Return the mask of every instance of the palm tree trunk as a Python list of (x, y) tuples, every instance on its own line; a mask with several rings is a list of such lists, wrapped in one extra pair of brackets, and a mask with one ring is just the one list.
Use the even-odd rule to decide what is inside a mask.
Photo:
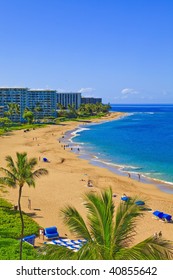
[(22, 211), (21, 206), (20, 200), (21, 202), (22, 188), (24, 186), (20, 186), (19, 189), (18, 205), (19, 209), (20, 216), (22, 228), (21, 227), (21, 232), (20, 247), (20, 260), (22, 260), (22, 247), (23, 243), (24, 231), (24, 223)]

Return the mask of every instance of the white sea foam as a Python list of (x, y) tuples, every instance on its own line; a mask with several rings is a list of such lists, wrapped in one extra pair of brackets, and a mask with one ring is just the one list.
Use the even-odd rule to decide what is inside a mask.
[[(156, 182), (157, 183), (165, 184), (173, 186), (173, 183), (168, 181), (162, 180), (158, 178), (154, 178), (149, 176), (151, 175), (145, 177), (147, 177), (147, 178)], [(145, 175), (144, 174), (144, 176), (145, 176)]]
[[(126, 172), (130, 169), (135, 169), (133, 170), (140, 169), (142, 168), (135, 166), (122, 165), (114, 163), (107, 161), (103, 161), (105, 160), (99, 159), (97, 156), (97, 159), (92, 160), (95, 161), (103, 163), (103, 164), (117, 168), (123, 172)], [(123, 170), (123, 169), (127, 169), (128, 170)]]
[(76, 130), (71, 133), (71, 135), (77, 135), (75, 134), (81, 135), (77, 133), (79, 133), (79, 132), (87, 130), (91, 130), (88, 128), (80, 128)]

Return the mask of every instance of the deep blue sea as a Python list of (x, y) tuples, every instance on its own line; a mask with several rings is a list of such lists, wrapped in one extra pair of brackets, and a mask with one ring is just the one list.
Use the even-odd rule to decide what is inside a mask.
[(130, 172), (132, 178), (136, 176), (140, 173), (142, 178), (142, 176), (150, 178), (158, 179), (162, 181), (173, 183), (173, 105), (112, 105), (111, 111), (126, 112), (127, 116), (117, 120), (96, 124), (85, 125), (78, 130), (72, 140), (80, 146), (80, 155), (91, 160), (93, 164), (100, 165), (103, 163), (107, 165), (110, 169), (116, 166), (122, 172)]

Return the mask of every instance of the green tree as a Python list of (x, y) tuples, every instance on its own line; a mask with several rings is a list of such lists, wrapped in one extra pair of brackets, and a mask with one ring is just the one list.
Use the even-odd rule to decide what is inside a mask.
[(67, 117), (68, 115), (67, 110), (65, 110), (65, 108), (61, 103), (57, 103), (57, 108), (61, 109), (58, 111), (58, 116), (61, 117)]
[(37, 119), (39, 115), (40, 117), (40, 113), (43, 112), (43, 108), (41, 106), (39, 102), (37, 102), (36, 107), (35, 105), (33, 112), (34, 110), (34, 115), (35, 115)]
[(12, 122), (11, 121), (8, 117), (0, 117), (0, 127), (2, 127), (4, 129), (9, 126)]
[(6, 116), (9, 116), (10, 120), (14, 119), (13, 118), (13, 116), (21, 114), (20, 113), (20, 105), (16, 103), (8, 103), (7, 107), (8, 105), (8, 111), (6, 112), (5, 113)]
[(48, 173), (47, 169), (41, 168), (34, 170), (34, 169), (37, 163), (37, 159), (35, 158), (28, 159), (27, 156), (27, 152), (21, 153), (16, 152), (17, 160), (15, 163), (11, 156), (6, 156), (7, 168), (0, 167), (0, 172), (4, 173), (4, 177), (0, 177), (0, 184), (1, 184), (5, 186), (16, 188), (17, 186), (19, 189), (18, 202), (18, 206), (20, 214), (21, 224), (21, 230), (20, 251), (20, 259), (22, 259), (22, 245), (23, 241), (22, 240), (24, 236), (24, 223), (22, 211), (21, 206), (21, 201), (22, 191), (25, 184), (29, 186), (30, 187), (35, 187), (35, 179), (38, 178), (43, 175), (47, 175)]
[(34, 113), (32, 111), (28, 110), (25, 109), (23, 114), (23, 118), (26, 119), (29, 124), (32, 124), (34, 117)]
[(74, 104), (72, 105), (68, 104), (68, 109), (69, 111), (68, 116), (71, 118), (76, 118), (78, 114), (77, 115), (77, 110), (75, 109), (75, 105)]
[(132, 199), (127, 202), (121, 202), (116, 211), (116, 216), (115, 213), (115, 208), (112, 197), (112, 189), (107, 189), (99, 195), (92, 193), (88, 193), (85, 197), (85, 205), (87, 212), (87, 219), (86, 223), (80, 214), (74, 207), (68, 206), (64, 209), (62, 211), (64, 221), (74, 235), (78, 238), (83, 238), (87, 240), (86, 244), (77, 252), (73, 252), (65, 248), (52, 245), (53, 246), (47, 245), (47, 252), (46, 259), (66, 259), (101, 260), (155, 260), (172, 259), (173, 255), (173, 246), (172, 242), (160, 238), (150, 237), (143, 241), (137, 244), (132, 246), (132, 243), (136, 234), (135, 227), (136, 229), (136, 219), (143, 215), (143, 211), (134, 203), (136, 199)]

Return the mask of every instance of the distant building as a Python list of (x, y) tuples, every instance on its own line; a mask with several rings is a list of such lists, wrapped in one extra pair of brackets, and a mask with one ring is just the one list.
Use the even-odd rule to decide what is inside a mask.
[(32, 89), (16, 87), (0, 87), (0, 117), (4, 117), (9, 109), (7, 104), (14, 103), (19, 105), (20, 110), (19, 114), (13, 113), (10, 117), (11, 120), (15, 122), (24, 122), (23, 115), (24, 111), (26, 107), (34, 113), (35, 119), (40, 119), (52, 116), (56, 117), (57, 111), (57, 104), (59, 103), (66, 109), (68, 109), (68, 105), (74, 105), (76, 110), (80, 107), (81, 103), (85, 104), (90, 103), (94, 104), (98, 103), (102, 103), (102, 98), (84, 97), (81, 98), (81, 93), (77, 92), (72, 92), (60, 93), (55, 90), (45, 89)]
[(87, 97), (82, 97), (81, 99), (81, 103), (84, 104), (91, 104), (102, 103), (102, 98)]
[(56, 90), (42, 89), (29, 89), (27, 92), (26, 100), (26, 104), (29, 109), (34, 112), (35, 117), (41, 119), (47, 117), (53, 116), (55, 117), (56, 116), (57, 100), (57, 94)]
[(68, 109), (68, 105), (73, 105), (73, 104), (75, 105), (75, 109), (78, 109), (80, 107), (81, 103), (81, 93), (61, 93), (57, 92), (57, 104), (59, 103), (66, 109)]
[(52, 116), (56, 116), (57, 100), (57, 94), (56, 90), (43, 89), (39, 89), (17, 88), (2, 88), (1, 86), (0, 91), (0, 116), (4, 118), (6, 112), (8, 111), (8, 104), (10, 103), (14, 103), (19, 105), (20, 110), (20, 114), (14, 114), (10, 117), (12, 121), (17, 122), (23, 122), (24, 120), (22, 116), (26, 107), (30, 110), (33, 111), (36, 118), (42, 118)]
[(4, 117), (4, 106), (0, 106), (0, 117)]
[(20, 114), (14, 114), (11, 116), (11, 120), (15, 122), (20, 122), (24, 119), (22, 119), (23, 112), (26, 106), (26, 98), (27, 88), (15, 88), (9, 87), (11, 88), (1, 87), (0, 90), (0, 106), (1, 108), (0, 113), (3, 118), (4, 114), (4, 113), (8, 111), (8, 104), (10, 103), (14, 103), (19, 105), (20, 109)]

